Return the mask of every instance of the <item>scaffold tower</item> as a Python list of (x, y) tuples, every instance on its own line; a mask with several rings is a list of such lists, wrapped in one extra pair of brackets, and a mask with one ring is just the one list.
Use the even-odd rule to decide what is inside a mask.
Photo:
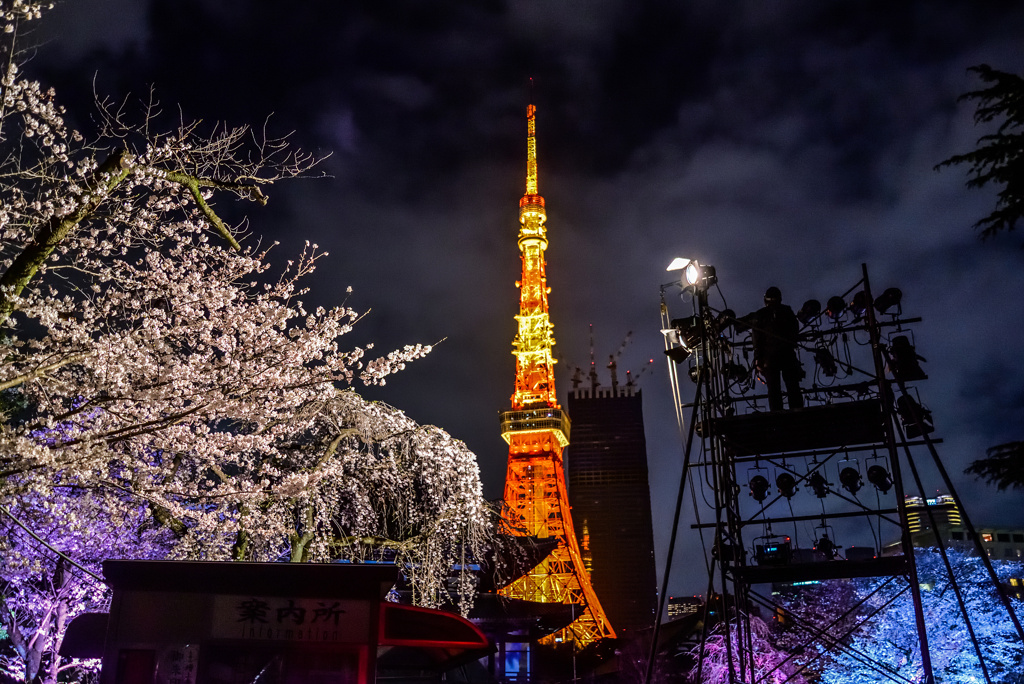
[[(725, 666), (716, 680), (736, 684), (814, 681), (824, 657), (858, 664), (876, 681), (935, 683), (929, 635), (962, 623), (970, 637), (960, 657), (978, 659), (979, 682), (1003, 681), (990, 666), (992, 647), (978, 638), (947, 550), (955, 545), (941, 534), (940, 516), (963, 530), (961, 548), (974, 550), (991, 581), (992, 601), (1000, 604), (1008, 619), (1006, 630), (1024, 639), (1020, 623), (936, 448), (935, 427), (917, 385), (927, 379), (913, 341), (913, 326), (922, 319), (903, 315), (902, 292), (893, 286), (874, 297), (865, 264), (859, 280), (846, 292), (822, 302), (809, 299), (792, 317), (792, 331), (776, 323), (782, 294), (774, 286), (765, 293), (765, 308), (742, 316), (712, 303), (709, 289), (719, 284), (715, 269), (694, 260), (676, 259), (668, 269), (683, 271), (682, 279), (662, 286), (661, 323), (676, 414), (684, 444), (684, 460), (662, 588), (668, 585), (685, 487), (700, 491), (708, 505), (701, 510), (694, 495), (694, 528), (702, 534), (708, 580), (696, 680), (713, 678), (711, 641), (721, 645)], [(906, 592), (913, 606), (916, 647), (909, 652), (861, 652), (851, 638), (870, 621), (895, 620), (886, 610)], [(945, 572), (942, 579), (955, 596), (960, 615), (927, 616), (917, 569), (915, 525), (932, 533), (926, 544), (939, 552)], [(808, 375), (790, 389), (787, 408), (771, 407), (771, 390), (757, 352), (756, 339), (788, 344)], [(871, 579), (874, 589), (824, 621), (815, 617), (815, 605), (781, 600), (821, 581)], [(758, 640), (751, 618), (771, 615), (791, 641), (784, 658), (772, 660)], [(664, 295), (677, 288), (692, 306), (686, 316), (672, 317)], [(927, 478), (940, 480), (948, 495), (929, 500)], [(680, 376), (692, 380), (693, 401), (684, 403)], [(654, 660), (652, 648), (645, 680), (651, 681)]]
[(548, 288), (545, 271), (546, 219), (544, 199), (538, 192), (534, 107), (531, 103), (527, 108), (528, 134), (528, 155), (526, 192), (520, 201), (518, 245), (522, 261), (522, 279), (516, 284), (520, 291), (520, 312), (516, 317), (518, 328), (512, 352), (516, 359), (516, 380), (510, 410), (501, 413), (501, 435), (510, 446), (504, 493), (503, 528), (509, 534), (546, 540), (557, 539), (557, 546), (542, 562), (498, 592), (503, 596), (534, 602), (571, 604), (579, 607), (578, 617), (567, 627), (544, 639), (544, 643), (575, 642), (579, 648), (615, 634), (593, 589), (578, 546), (569, 507), (561, 451), (569, 443), (570, 421), (556, 400), (552, 348), (555, 343), (548, 311)]

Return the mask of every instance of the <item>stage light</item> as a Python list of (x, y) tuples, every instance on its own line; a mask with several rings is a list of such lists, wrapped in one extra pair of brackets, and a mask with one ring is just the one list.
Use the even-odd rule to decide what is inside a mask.
[(931, 416), (931, 411), (924, 408), (911, 397), (905, 394), (896, 399), (896, 410), (900, 418), (906, 438), (919, 437), (934, 431), (934, 426)]
[(853, 312), (856, 320), (863, 318), (869, 306), (867, 294), (865, 291), (857, 291), (849, 305), (849, 309)]
[(816, 364), (821, 370), (822, 374), (827, 377), (836, 377), (838, 370), (834, 357), (828, 349), (824, 347), (816, 347), (814, 353), (814, 360)]
[(742, 382), (749, 376), (749, 369), (742, 365), (731, 361), (729, 362), (725, 362), (722, 367), (722, 375), (730, 382)]
[(689, 368), (688, 375), (691, 381), (695, 384), (699, 384), (700, 378), (703, 371), (703, 366), (699, 364), (695, 364), (695, 365)]
[(677, 364), (685, 361), (700, 344), (700, 318), (696, 316), (671, 320), (671, 328), (661, 331), (672, 347), (665, 350), (665, 354)]
[(677, 331), (679, 343), (686, 348), (691, 351), (695, 350), (699, 345), (701, 340), (701, 326), (702, 322), (699, 316), (691, 316), (683, 318), (671, 320), (672, 327)]
[(674, 259), (665, 270), (669, 271), (682, 270), (683, 272), (681, 281), (684, 287), (690, 287), (699, 290), (705, 290), (709, 287), (717, 282), (716, 272), (714, 266), (704, 265), (700, 264), (697, 260), (688, 259), (679, 257)]
[(795, 478), (789, 473), (783, 472), (777, 476), (776, 485), (780, 494), (788, 499), (792, 498), (798, 490)]
[(872, 484), (882, 493), (886, 493), (892, 488), (893, 484), (890, 474), (883, 466), (875, 464), (869, 467), (867, 471), (867, 479)]
[(750, 494), (758, 503), (762, 502), (767, 498), (770, 487), (770, 484), (768, 479), (762, 475), (756, 475), (749, 481)]
[(817, 471), (810, 474), (807, 481), (817, 498), (825, 498), (828, 493), (828, 488), (829, 484), (821, 473)]
[(908, 337), (904, 335), (899, 335), (892, 338), (888, 349), (889, 369), (895, 379), (902, 382), (908, 382), (927, 379), (927, 376), (917, 361), (926, 361), (926, 359), (917, 354), (915, 348), (910, 342)]
[(839, 296), (833, 296), (828, 299), (825, 312), (831, 319), (836, 320), (840, 317), (847, 308), (845, 300)]
[(734, 311), (730, 309), (725, 309), (719, 313), (715, 319), (715, 328), (720, 332), (727, 330), (732, 325), (736, 322), (736, 315)]
[(847, 466), (840, 471), (839, 480), (844, 489), (855, 495), (862, 486), (863, 482), (859, 471), (855, 467)]
[(685, 268), (691, 261), (690, 259), (681, 257), (675, 257), (672, 261), (667, 267), (666, 271), (670, 271), (681, 270)]
[(797, 317), (801, 324), (806, 325), (819, 316), (821, 312), (821, 304), (818, 300), (810, 299), (805, 302), (797, 314)]
[(903, 292), (897, 288), (892, 287), (885, 290), (875, 301), (874, 306), (880, 313), (884, 314), (894, 307), (898, 308), (898, 314)]
[(824, 533), (822, 537), (815, 542), (814, 550), (824, 555), (829, 561), (838, 555), (838, 549), (832, 540)]
[(683, 346), (677, 346), (669, 349), (664, 352), (667, 357), (678, 364), (683, 362), (690, 356), (691, 352)]

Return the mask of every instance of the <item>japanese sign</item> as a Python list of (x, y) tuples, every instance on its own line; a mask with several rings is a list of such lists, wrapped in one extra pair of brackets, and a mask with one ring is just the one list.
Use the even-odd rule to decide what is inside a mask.
[(212, 634), (213, 638), (301, 642), (363, 642), (369, 637), (369, 602), (352, 600), (218, 595), (215, 599)]

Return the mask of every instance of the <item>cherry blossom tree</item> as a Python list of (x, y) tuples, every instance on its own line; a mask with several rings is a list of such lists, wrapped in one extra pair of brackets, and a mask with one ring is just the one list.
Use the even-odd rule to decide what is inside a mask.
[(100, 102), (97, 130), (87, 135), (68, 128), (54, 91), (20, 74), (14, 40), (47, 8), (41, 1), (0, 0), (0, 25), (10, 40), (0, 82), (0, 520), (7, 532), (0, 548), (1, 623), (8, 637), (0, 668), (19, 679), (56, 682), (66, 664), (55, 655), (68, 619), (103, 604), (103, 588), (87, 578), (108, 557), (319, 561), (387, 556), (406, 568), (418, 603), (436, 606), (453, 586), (460, 609), (469, 611), (472, 577), (450, 577), (451, 568), (481, 554), (490, 528), (475, 459), (465, 446), (438, 428), (418, 425), (394, 408), (364, 400), (352, 389), (355, 382), (375, 384), (431, 350), (417, 344), (371, 359), (368, 347), (345, 347), (340, 340), (361, 317), (348, 306), (307, 308), (303, 282), (325, 256), (314, 244), (278, 269), (270, 261), (272, 246), (254, 245), (216, 213), (215, 199), (226, 195), (263, 205), (274, 182), (309, 174), (317, 160), (244, 127), (201, 130), (200, 124), (180, 123), (161, 133), (155, 103), (146, 103), (134, 123), (128, 110)]

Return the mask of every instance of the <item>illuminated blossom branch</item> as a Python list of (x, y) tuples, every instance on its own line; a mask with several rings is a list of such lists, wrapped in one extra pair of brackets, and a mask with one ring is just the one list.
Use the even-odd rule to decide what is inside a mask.
[[(268, 248), (248, 246), (216, 213), (213, 200), (223, 192), (263, 205), (269, 184), (309, 172), (315, 160), (245, 128), (219, 129), (203, 136), (196, 125), (182, 123), (166, 134), (156, 131), (156, 102), (146, 105), (137, 126), (121, 108), (100, 102), (99, 129), (91, 142), (67, 127), (54, 91), (20, 75), (11, 45), (0, 85), (0, 412), (0, 504), (67, 557), (97, 573), (104, 557), (302, 560), (387, 556), (407, 568), (417, 602), (434, 606), (444, 600), (451, 567), (481, 553), (490, 529), (474, 456), (441, 429), (419, 425), (391, 407), (362, 400), (351, 388), (355, 380), (377, 385), (431, 348), (413, 344), (374, 360), (365, 348), (341, 344), (361, 316), (348, 306), (306, 307), (304, 282), (326, 255), (310, 244), (281, 270), (271, 267)], [(8, 642), (0, 642), (0, 669), (21, 679), (56, 682), (66, 664), (55, 655), (67, 621), (77, 613), (102, 606), (104, 592), (5, 520), (8, 532), (0, 542), (0, 594)], [(38, 17), (46, 2), (0, 0), (0, 23), (15, 38), (23, 21)], [(472, 578), (462, 575), (453, 600), (467, 612), (473, 589)]]

